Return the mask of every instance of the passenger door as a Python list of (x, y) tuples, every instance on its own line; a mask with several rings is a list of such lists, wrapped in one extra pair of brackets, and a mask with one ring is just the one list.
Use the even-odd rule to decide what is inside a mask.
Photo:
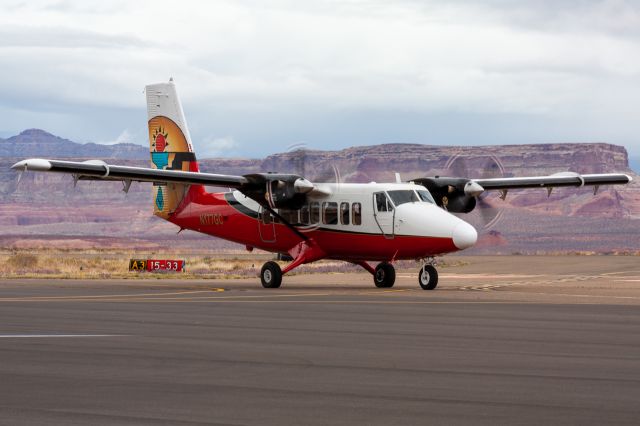
[(258, 221), (258, 227), (260, 237), (263, 242), (276, 242), (276, 234), (274, 220), (274, 216), (267, 210), (264, 207), (260, 206)]
[(394, 219), (395, 211), (393, 205), (389, 199), (385, 192), (378, 192), (373, 194), (373, 198), (374, 218), (383, 235), (387, 238), (394, 238)]

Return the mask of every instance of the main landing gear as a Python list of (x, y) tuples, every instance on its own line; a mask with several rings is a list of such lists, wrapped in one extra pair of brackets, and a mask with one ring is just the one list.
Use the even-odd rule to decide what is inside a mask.
[(270, 261), (265, 263), (261, 270), (261, 282), (264, 288), (280, 288), (283, 275), (303, 264), (319, 260), (327, 256), (325, 253), (313, 240), (305, 240), (300, 243), (289, 252), (289, 256), (293, 258), (292, 262), (290, 263), (282, 270), (276, 262)]
[(390, 288), (394, 286), (396, 276), (395, 269), (392, 264), (384, 262), (377, 265), (373, 274), (375, 286), (379, 288)]
[(282, 281), (282, 271), (279, 265), (276, 262), (270, 261), (264, 264), (261, 270), (261, 283), (264, 288), (280, 288)]

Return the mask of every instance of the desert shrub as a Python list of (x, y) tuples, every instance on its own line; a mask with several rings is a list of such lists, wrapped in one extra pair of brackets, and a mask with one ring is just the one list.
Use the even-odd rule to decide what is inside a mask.
[(33, 254), (23, 253), (17, 253), (7, 258), (6, 262), (9, 267), (16, 269), (24, 269), (35, 268), (38, 263), (38, 256)]

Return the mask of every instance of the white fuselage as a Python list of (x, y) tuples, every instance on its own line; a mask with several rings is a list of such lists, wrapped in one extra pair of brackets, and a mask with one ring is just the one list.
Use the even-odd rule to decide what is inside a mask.
[[(288, 221), (297, 224), (302, 231), (319, 229), (364, 234), (381, 234), (388, 238), (400, 236), (451, 238), (458, 250), (473, 246), (477, 239), (477, 233), (471, 225), (436, 205), (425, 187), (411, 183), (337, 183), (316, 184), (318, 190), (308, 195), (308, 209), (304, 208), (298, 213), (293, 212), (293, 219)], [(233, 191), (236, 200), (252, 211), (259, 212), (261, 208), (259, 204), (238, 191)], [(356, 220), (354, 206), (358, 207), (360, 219)], [(348, 213), (344, 221), (341, 214), (346, 208)], [(337, 209), (337, 218), (332, 214)], [(286, 217), (282, 209), (279, 213)], [(308, 217), (303, 217), (308, 211)]]

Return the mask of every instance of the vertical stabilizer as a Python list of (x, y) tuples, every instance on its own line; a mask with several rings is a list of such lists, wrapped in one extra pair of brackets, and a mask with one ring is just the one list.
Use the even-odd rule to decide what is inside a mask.
[[(171, 79), (169, 82), (149, 85), (145, 88), (147, 103), (149, 137), (151, 161), (151, 166), (158, 169), (192, 171), (197, 173), (198, 167), (195, 155), (193, 151), (190, 137), (181, 103), (177, 95), (174, 83)], [(187, 185), (169, 183), (167, 184), (154, 184), (153, 194), (154, 204), (154, 214), (166, 219), (177, 209), (186, 194)]]

